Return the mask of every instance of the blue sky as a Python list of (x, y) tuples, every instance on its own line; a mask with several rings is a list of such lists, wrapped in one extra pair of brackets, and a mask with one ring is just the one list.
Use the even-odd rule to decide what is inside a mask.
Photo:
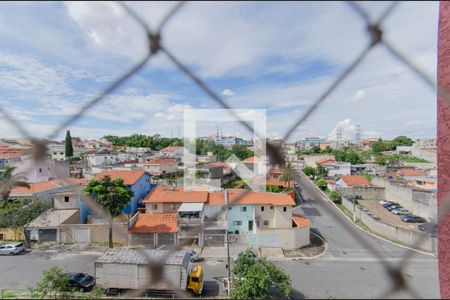
[[(164, 28), (162, 43), (188, 65), (233, 107), (241, 109), (267, 109), (268, 137), (280, 137), (368, 43), (364, 22), (345, 3), (331, 2), (196, 3), (191, 1)], [(146, 54), (145, 32), (114, 2), (79, 2), (23, 3), (0, 4), (0, 105), (35, 135), (42, 138), (101, 90), (126, 69)], [(436, 94), (406, 68), (394, 59), (381, 47), (377, 47), (307, 122), (294, 132), (294, 140), (310, 135), (334, 138), (337, 125), (344, 128), (344, 136), (353, 137), (355, 125), (360, 124), (363, 137), (390, 137), (408, 135), (417, 138), (436, 137)], [(184, 108), (220, 108), (159, 53), (145, 68), (122, 87), (67, 128), (75, 135), (85, 138), (96, 138), (108, 134), (157, 133), (168, 136), (178, 134)], [(384, 25), (385, 35), (434, 77), (436, 72), (436, 58), (438, 2), (406, 2), (401, 4)], [(175, 2), (128, 3), (153, 29)], [(385, 2), (363, 2), (374, 20), (389, 3)], [(2, 137), (18, 137), (19, 133), (1, 118)], [(223, 128), (224, 134), (249, 135), (238, 123)], [(211, 133), (215, 133), (215, 126), (211, 126)]]

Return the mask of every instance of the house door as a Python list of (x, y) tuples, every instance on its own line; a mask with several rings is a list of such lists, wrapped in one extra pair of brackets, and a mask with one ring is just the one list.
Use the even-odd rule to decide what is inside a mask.
[(248, 222), (248, 231), (253, 231), (253, 220), (249, 221)]

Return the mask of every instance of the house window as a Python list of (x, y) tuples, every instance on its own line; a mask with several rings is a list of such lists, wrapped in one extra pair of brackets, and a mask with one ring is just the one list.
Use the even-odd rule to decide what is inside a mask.
[(69, 196), (65, 196), (64, 198), (64, 202), (67, 203), (69, 202)]
[(271, 206), (270, 209), (273, 209), (275, 207)]
[(233, 221), (233, 225), (235, 226), (239, 226), (242, 225), (242, 221)]
[(287, 207), (283, 207), (283, 212), (286, 212), (287, 211)]
[(39, 168), (39, 173), (42, 173), (42, 168)]
[(228, 210), (231, 210), (233, 208), (230, 206), (229, 205)]
[(261, 211), (264, 211), (264, 206), (261, 206)]
[(151, 209), (153, 210), (157, 210), (158, 206), (155, 204), (153, 205), (151, 205)]
[(263, 223), (263, 225), (268, 226), (269, 224), (269, 220), (264, 220)]
[(176, 205), (175, 204), (171, 204), (170, 207), (170, 209), (174, 210), (176, 207)]
[(241, 212), (246, 212), (247, 210), (246, 206), (242, 207), (241, 208)]

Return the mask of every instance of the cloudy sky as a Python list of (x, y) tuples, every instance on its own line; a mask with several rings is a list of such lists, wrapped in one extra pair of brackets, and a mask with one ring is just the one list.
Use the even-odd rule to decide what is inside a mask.
[[(266, 109), (268, 137), (280, 137), (354, 58), (362, 51), (369, 41), (363, 20), (344, 3), (332, 2), (195, 3), (190, 1), (165, 26), (161, 42), (233, 107), (247, 110)], [(93, 3), (81, 2), (23, 3), (0, 4), (0, 107), (24, 126), (33, 136), (44, 137), (108, 85), (115, 78), (147, 54), (146, 32), (116, 3), (101, 2)], [(352, 137), (357, 124), (361, 127), (362, 135), (387, 138), (399, 135), (407, 135), (416, 138), (436, 137), (436, 94), (406, 68), (389, 55), (383, 47), (377, 46), (347, 79), (293, 135), (294, 140), (311, 135), (334, 138), (337, 125), (343, 126), (345, 136)], [(172, 65), (163, 53), (159, 53), (138, 74), (64, 130), (70, 129), (73, 135), (89, 139), (111, 134), (122, 135), (136, 133), (175, 136), (183, 134), (182, 117), (184, 108), (216, 109), (221, 108)], [(430, 74), (435, 77), (438, 11), (438, 2), (408, 2), (400, 4), (383, 26), (386, 36)], [(176, 2), (128, 3), (141, 17), (154, 29)], [(361, 3), (375, 20), (390, 3), (386, 2), (368, 3)], [(0, 120), (1, 137), (18, 137), (19, 133), (2, 116)], [(246, 130), (237, 124), (222, 129), (224, 134), (247, 135)], [(211, 134), (217, 130), (211, 125)]]

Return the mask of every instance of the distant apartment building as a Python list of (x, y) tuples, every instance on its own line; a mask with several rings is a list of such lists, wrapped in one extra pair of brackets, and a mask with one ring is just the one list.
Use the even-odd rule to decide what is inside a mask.
[(314, 147), (320, 147), (320, 144), (325, 142), (325, 139), (321, 138), (317, 136), (313, 136), (309, 137), (306, 137), (299, 141), (298, 146), (299, 144), (299, 150), (308, 150)]
[(216, 139), (216, 144), (221, 145), (225, 147), (231, 147), (237, 145), (249, 146), (252, 145), (252, 142), (248, 140), (243, 139), (238, 137), (225, 137), (221, 136)]

